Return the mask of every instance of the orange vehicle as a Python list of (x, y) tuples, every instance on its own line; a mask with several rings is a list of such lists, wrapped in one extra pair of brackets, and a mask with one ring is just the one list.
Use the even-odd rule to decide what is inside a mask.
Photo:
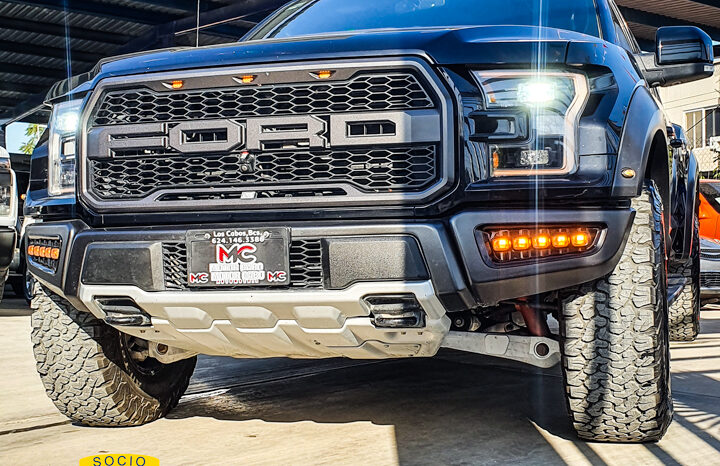
[(709, 238), (720, 239), (720, 180), (702, 180), (700, 184), (700, 209), (699, 213), (700, 225), (700, 236)]

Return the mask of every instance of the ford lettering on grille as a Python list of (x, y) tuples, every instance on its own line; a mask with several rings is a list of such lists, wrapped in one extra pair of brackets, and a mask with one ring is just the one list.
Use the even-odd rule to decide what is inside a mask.
[[(109, 158), (139, 151), (172, 149), (181, 153), (214, 153), (245, 149), (250, 151), (305, 148), (324, 149), (336, 146), (382, 145), (433, 142), (440, 140), (440, 118), (437, 112), (420, 110), (403, 112), (376, 112), (347, 115), (327, 115), (329, 125), (318, 116), (288, 116), (251, 118), (244, 121), (230, 120), (209, 120), (193, 122), (169, 123), (147, 123), (93, 128), (88, 133), (88, 145), (95, 149), (91, 158)], [(353, 135), (353, 129), (361, 126), (383, 128), (372, 132), (359, 130)]]

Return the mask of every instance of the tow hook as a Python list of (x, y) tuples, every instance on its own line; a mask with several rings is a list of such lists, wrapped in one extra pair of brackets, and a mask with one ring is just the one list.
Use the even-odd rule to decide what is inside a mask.
[(169, 346), (165, 344), (150, 341), (152, 342), (148, 342), (148, 348), (149, 356), (164, 364), (169, 364), (195, 356), (197, 353), (182, 349)]

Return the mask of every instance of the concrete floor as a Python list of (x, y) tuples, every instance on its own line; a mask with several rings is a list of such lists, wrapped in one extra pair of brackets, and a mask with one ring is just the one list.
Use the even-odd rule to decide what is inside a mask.
[(720, 308), (703, 310), (702, 335), (695, 343), (672, 345), (673, 389), (676, 409), (675, 420), (665, 438), (657, 444), (639, 445), (588, 444), (576, 440), (567, 422), (559, 369), (541, 371), (492, 359), (446, 352), (433, 359), (373, 362), (340, 360), (310, 361), (276, 360), (238, 360), (202, 356), (187, 394), (168, 418), (137, 428), (87, 428), (70, 424), (46, 397), (35, 370), (29, 335), (29, 310), (18, 300), (5, 300), (0, 308), (0, 340), (4, 349), (0, 360), (0, 464), (77, 464), (79, 458), (103, 452), (148, 454), (159, 458), (162, 464), (551, 464), (655, 464), (720, 465)]

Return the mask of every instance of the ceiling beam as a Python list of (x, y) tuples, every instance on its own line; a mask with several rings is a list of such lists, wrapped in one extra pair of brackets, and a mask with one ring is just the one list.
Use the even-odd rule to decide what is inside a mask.
[[(715, 7), (720, 9), (720, 0), (691, 0), (695, 3), (697, 3), (709, 6)], [(720, 12), (717, 13), (720, 14)]]
[(619, 7), (626, 21), (645, 25), (657, 28), (664, 26), (696, 26), (702, 29), (710, 35), (715, 40), (720, 40), (720, 29), (705, 25), (681, 20), (665, 16), (625, 7)]
[(3, 63), (0, 72), (29, 76), (45, 78), (49, 80), (60, 80), (68, 77), (66, 71), (61, 69), (33, 66), (10, 63)]
[(86, 40), (103, 43), (119, 45), (127, 43), (131, 37), (123, 34), (83, 28), (71, 25), (66, 29), (64, 25), (44, 22), (37, 22), (18, 18), (2, 17), (2, 28), (9, 29), (25, 32), (29, 32), (61, 37), (68, 35), (72, 39)]
[[(67, 59), (67, 52), (65, 48), (51, 47), (46, 45), (40, 46), (35, 45), (25, 42), (20, 42), (2, 41), (0, 44), (0, 52), (19, 53), (17, 54), (29, 55), (37, 57)], [(84, 51), (70, 50), (70, 59), (74, 62), (96, 63), (102, 56), (95, 53), (83, 52)]]
[(185, 15), (180, 15), (168, 13), (159, 14), (145, 10), (104, 3), (97, 3), (86, 0), (4, 0), (11, 3), (16, 3), (57, 10), (100, 17), (137, 23), (142, 24), (155, 25), (169, 20), (180, 19)]
[(16, 82), (11, 81), (7, 80), (0, 80), (0, 91), (4, 91), (20, 93), (29, 94), (35, 94), (44, 87), (44, 85), (40, 86), (26, 83)]
[[(157, 6), (190, 12), (197, 12), (197, 4), (196, 0), (135, 0), (136, 3), (141, 3), (147, 5)], [(226, 4), (213, 1), (208, 1), (202, 0), (200, 4), (201, 11), (205, 11), (221, 7)]]
[[(199, 23), (202, 33), (223, 36), (239, 39), (250, 29), (240, 28), (228, 24), (258, 12), (267, 11), (272, 11), (287, 3), (287, 0), (246, 0), (205, 12), (200, 13)], [(171, 47), (175, 45), (174, 36), (194, 33), (198, 23), (198, 19), (194, 16), (172, 21), (165, 24), (155, 26), (151, 31), (133, 40), (120, 49), (117, 53), (129, 53), (139, 50)]]
[(16, 99), (4, 97), (0, 97), (0, 107), (11, 107), (20, 102)]

